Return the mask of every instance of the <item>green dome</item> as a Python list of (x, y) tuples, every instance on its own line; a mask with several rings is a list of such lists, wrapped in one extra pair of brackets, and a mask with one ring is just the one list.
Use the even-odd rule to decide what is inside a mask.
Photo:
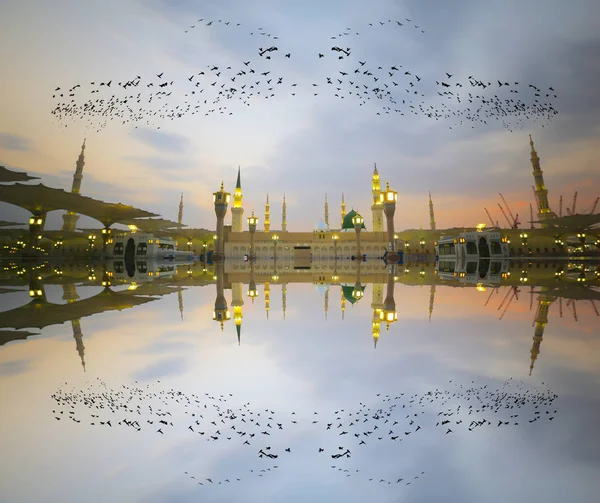
[[(342, 224), (342, 229), (354, 229), (354, 225), (352, 221), (352, 219), (358, 214), (353, 210), (350, 211), (350, 212), (345, 215)], [(362, 229), (366, 229), (366, 228), (363, 220), (363, 223), (361, 227)]]
[[(355, 285), (342, 285), (342, 291), (344, 296), (346, 300), (352, 304), (354, 304), (357, 300), (353, 295)], [(365, 286), (361, 285), (361, 291), (364, 292), (366, 285)]]

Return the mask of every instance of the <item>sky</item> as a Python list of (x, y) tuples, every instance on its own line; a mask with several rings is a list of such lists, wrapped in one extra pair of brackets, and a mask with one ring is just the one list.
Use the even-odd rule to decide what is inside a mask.
[[(597, 318), (588, 302), (579, 302), (577, 323), (567, 308), (561, 319), (556, 301), (550, 306), (549, 320), (532, 377), (528, 376), (536, 298), (531, 311), (525, 289), (500, 322), (497, 308), (505, 294), (502, 288), (486, 307), (487, 293), (471, 288), (437, 287), (433, 318), (428, 322), (429, 289), (396, 284), (395, 295), (399, 321), (382, 333), (377, 349), (373, 350), (371, 336), (371, 285), (367, 285), (365, 298), (347, 309), (342, 321), (337, 287), (330, 287), (329, 316), (324, 322), (323, 295), (311, 284), (287, 284), (287, 320), (282, 317), (280, 285), (272, 285), (270, 317), (266, 319), (262, 284), (255, 303), (244, 297), (241, 347), (237, 345), (233, 321), (229, 321), (222, 333), (212, 318), (216, 286), (190, 288), (183, 292), (184, 316), (180, 321), (177, 294), (168, 295), (149, 304), (117, 312), (104, 313), (81, 320), (88, 371), (82, 371), (69, 323), (45, 328), (40, 335), (0, 347), (0, 392), (8, 406), (0, 418), (0, 446), (10, 462), (4, 471), (1, 500), (122, 501), (305, 501), (309, 497), (331, 501), (364, 501), (365, 497), (384, 502), (475, 501), (593, 501), (600, 464), (596, 431), (599, 375), (597, 365), (600, 343), (596, 336)], [(145, 424), (140, 433), (116, 424), (120, 414), (78, 406), (73, 409), (82, 422), (54, 421), (52, 393), (88, 389), (106, 392), (100, 381), (118, 392), (132, 386), (194, 394), (226, 395), (232, 408), (250, 402), (255, 412), (267, 408), (279, 415), (297, 411), (299, 422), (312, 422), (316, 410), (322, 419), (337, 409), (353, 410), (361, 402), (373, 407), (382, 403), (377, 394), (422, 394), (435, 389), (454, 390), (460, 385), (500, 389), (509, 377), (531, 391), (549, 389), (557, 395), (555, 420), (529, 424), (520, 409), (522, 425), (506, 428), (491, 427), (470, 432), (458, 426), (453, 437), (426, 422), (421, 436), (407, 437), (399, 448), (374, 442), (345, 461), (345, 467), (365, 475), (346, 479), (330, 468), (330, 461), (318, 457), (317, 447), (339, 442), (326, 432), (311, 426), (296, 432), (288, 428), (269, 439), (274, 450), (291, 445), (289, 458), (280, 457), (279, 472), (264, 480), (249, 477), (249, 470), (268, 466), (242, 446), (193, 439), (176, 405), (164, 407), (172, 412), (175, 426), (163, 436)], [(423, 470), (427, 473), (407, 488), (368, 483), (365, 477), (419, 476)], [(189, 476), (193, 474), (198, 478), (243, 478), (239, 484), (200, 488)], [(89, 412), (114, 421), (111, 428), (90, 425)], [(62, 288), (52, 284), (46, 288), (48, 301), (61, 303)], [(76, 288), (82, 298), (97, 294), (99, 287)], [(23, 304), (28, 301), (27, 292), (3, 295)], [(426, 408), (428, 420), (435, 421), (438, 404)], [(231, 305), (231, 291), (226, 292), (227, 303)], [(159, 418), (144, 414), (143, 421)]]
[[(323, 215), (323, 201), (327, 192), (332, 224), (336, 221), (342, 192), (348, 206), (370, 217), (372, 163), (399, 194), (395, 220), (397, 229), (429, 227), (428, 192), (432, 192), (438, 228), (471, 225), (487, 220), (483, 207), (487, 207), (496, 220), (503, 220), (497, 205), (502, 191), (515, 214), (526, 215), (533, 200), (528, 134), (532, 134), (540, 157), (551, 206), (556, 210), (560, 194), (566, 209), (578, 190), (578, 211), (589, 211), (599, 191), (600, 96), (597, 91), (600, 80), (600, 5), (595, 0), (457, 1), (332, 1), (328, 2), (145, 0), (99, 2), (4, 0), (0, 7), (2, 89), (0, 96), (0, 165), (37, 174), (48, 185), (69, 189), (82, 140), (87, 137), (82, 195), (131, 204), (176, 220), (180, 194), (184, 192), (184, 222), (194, 227), (215, 228), (211, 194), (224, 179), (226, 189), (233, 192), (237, 168), (241, 166), (245, 213), (255, 210), (263, 218), (266, 193), (271, 199), (272, 229), (281, 226), (281, 199), (286, 193), (288, 230), (309, 230)], [(462, 94), (479, 88), (468, 86), (469, 74), (482, 81), (520, 82), (522, 101), (532, 104), (530, 84), (557, 92), (552, 102), (558, 113), (549, 124), (531, 120), (520, 123), (508, 117), (512, 132), (492, 118), (485, 124), (415, 115), (397, 100), (408, 96), (399, 85), (396, 102), (405, 114), (382, 112), (381, 101), (374, 98), (362, 106), (351, 97), (343, 101), (330, 92), (324, 79), (341, 77), (340, 71), (352, 72), (364, 60), (367, 68), (399, 66), (423, 79), (417, 84), (427, 105), (442, 103), (434, 82), (453, 74), (452, 83), (463, 82)], [(260, 69), (299, 85), (294, 97), (289, 86), (270, 99), (255, 99), (247, 107), (238, 100), (227, 100), (225, 113), (188, 114), (175, 119), (144, 115), (136, 124), (114, 120), (98, 129), (98, 122), (72, 119), (60, 123), (51, 112), (56, 107), (55, 88), (64, 90), (80, 83), (75, 99), (80, 102), (94, 96), (90, 82), (112, 82), (111, 92), (123, 97), (129, 93), (116, 85), (141, 76), (138, 92), (151, 92), (146, 83), (174, 82), (169, 97), (154, 100), (153, 107), (166, 102), (170, 109), (182, 110), (196, 88), (186, 79), (207, 79), (205, 93), (212, 93), (207, 74), (212, 66)], [(2, 219), (26, 221), (27, 213), (2, 204)], [(273, 44), (281, 46), (269, 61), (256, 52)], [(330, 47), (335, 43), (352, 51), (342, 62)], [(454, 113), (467, 106), (464, 94), (462, 103), (447, 101)], [(62, 224), (58, 213), (49, 215), (49, 228)], [(331, 40), (348, 27), (359, 34)], [(488, 99), (500, 90), (493, 86), (483, 91)], [(411, 22), (400, 28), (393, 21), (409, 18)], [(82, 218), (80, 226), (100, 225)], [(313, 83), (320, 85), (318, 97), (313, 95)], [(97, 98), (110, 98), (103, 87)], [(257, 35), (260, 27), (272, 37)]]

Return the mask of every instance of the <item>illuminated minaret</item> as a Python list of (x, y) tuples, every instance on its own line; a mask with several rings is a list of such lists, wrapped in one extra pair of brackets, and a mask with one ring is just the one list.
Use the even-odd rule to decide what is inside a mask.
[(282, 232), (287, 232), (287, 211), (285, 194), (283, 195), (282, 214), (282, 226), (281, 228)]
[(236, 330), (238, 342), (238, 345), (241, 345), (241, 326), (243, 317), (242, 310), (242, 306), (244, 305), (243, 298), (243, 286), (241, 282), (237, 282), (231, 284), (232, 292), (232, 300), (231, 304), (233, 308), (233, 314)]
[(346, 208), (344, 198), (344, 193), (342, 193), (341, 206), (341, 221), (340, 228), (344, 227), (343, 226), (343, 221), (346, 214)]
[(183, 192), (181, 195), (178, 212), (178, 224), (181, 225), (183, 224)]
[(553, 299), (542, 294), (538, 295), (538, 307), (535, 319), (535, 324), (533, 340), (533, 344), (530, 352), (531, 356), (530, 370), (529, 374), (530, 376), (534, 367), (534, 363), (540, 352), (540, 347), (543, 337), (545, 327), (548, 322), (548, 316), (549, 308), (553, 300)]
[(375, 348), (380, 334), (381, 318), (381, 314), (384, 307), (384, 293), (385, 283), (373, 283), (373, 291), (371, 307), (372, 309), (372, 333), (374, 344)]
[(232, 215), (232, 232), (243, 232), (243, 216), (244, 210), (242, 206), (242, 201), (243, 197), (241, 188), (240, 169), (238, 166), (238, 171), (236, 185), (234, 195), (234, 200), (233, 205), (231, 209)]
[(345, 308), (346, 300), (343, 289), (341, 291), (341, 308), (342, 320), (344, 320)]
[(270, 212), (269, 197), (267, 193), (265, 208), (265, 213), (264, 232), (266, 233), (270, 232)]
[(429, 323), (431, 320), (432, 314), (434, 306), (435, 299), (436, 285), (431, 285), (430, 288), (429, 312)]
[(181, 321), (183, 321), (183, 308), (184, 310), (183, 301), (182, 290), (179, 290), (178, 293), (178, 302), (180, 314)]
[(381, 187), (379, 174), (375, 163), (374, 168), (372, 179), (372, 195), (373, 199), (371, 208), (372, 212), (373, 226), (373, 232), (384, 232), (383, 213), (383, 206), (380, 200)]
[[(84, 150), (85, 152), (85, 139), (84, 139), (79, 157), (76, 163), (76, 170), (73, 176), (73, 180), (71, 192), (74, 194), (79, 194), (83, 175), (83, 171), (85, 163)], [(63, 221), (62, 230), (71, 232), (75, 231), (75, 226), (80, 216), (75, 213), (70, 211), (62, 215)]]
[(434, 213), (434, 209), (432, 200), (431, 196), (431, 192), (429, 192), (429, 206), (430, 220), (430, 224), (431, 230), (436, 230), (436, 225)]
[(285, 321), (286, 313), (286, 304), (287, 298), (286, 300), (287, 294), (287, 285), (286, 283), (282, 283), (282, 304), (283, 318)]
[[(556, 218), (556, 214), (550, 210), (547, 194), (548, 196), (548, 191), (545, 186), (543, 176), (543, 172), (540, 167), (540, 159), (534, 147), (534, 144), (531, 136), (529, 134), (531, 150), (531, 162), (533, 169), (533, 173), (535, 185), (535, 193), (537, 198), (538, 208), (538, 219), (541, 220)], [(546, 227), (543, 224), (542, 227)]]
[(270, 301), (270, 283), (268, 282), (264, 282), (264, 286), (265, 306), (266, 318), (268, 319), (269, 317)]
[[(83, 343), (83, 335), (82, 335), (80, 319), (73, 319), (71, 321), (73, 336), (76, 342), (76, 349), (80, 357), (82, 368), (86, 371), (84, 355), (85, 357), (85, 347)], [(63, 299), (67, 301), (67, 303), (75, 303), (79, 298), (78, 293), (77, 295), (75, 284), (71, 283), (72, 284), (63, 284)]]
[(327, 194), (325, 194), (324, 214), (324, 219), (325, 223), (327, 226), (328, 229), (329, 227), (329, 209), (328, 205)]

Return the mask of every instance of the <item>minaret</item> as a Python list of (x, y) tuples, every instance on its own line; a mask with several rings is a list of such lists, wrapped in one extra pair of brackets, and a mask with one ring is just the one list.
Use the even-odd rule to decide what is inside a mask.
[(431, 285), (430, 288), (429, 312), (429, 323), (431, 320), (432, 314), (434, 306), (435, 299), (436, 285)]
[[(81, 182), (83, 177), (83, 171), (85, 163), (85, 139), (84, 139), (79, 157), (76, 163), (76, 170), (74, 174), (71, 192), (75, 195), (80, 193)], [(63, 221), (62, 231), (66, 231), (73, 232), (79, 217), (75, 212), (70, 211), (62, 215)]]
[(328, 311), (329, 297), (329, 284), (326, 291), (325, 290), (324, 299), (324, 306), (325, 316), (325, 320), (327, 320)]
[(343, 221), (346, 214), (346, 208), (344, 198), (344, 193), (342, 193), (341, 206), (341, 221), (340, 228), (344, 227), (343, 226)]
[(376, 165), (374, 163), (374, 169), (372, 177), (372, 194), (373, 200), (371, 208), (372, 212), (373, 226), (373, 232), (384, 232), (383, 213), (383, 206), (381, 203), (380, 198), (381, 188), (380, 179)]
[(327, 194), (325, 194), (324, 216), (324, 220), (326, 225), (327, 225), (327, 228), (329, 228), (329, 209), (328, 205)]
[(538, 307), (535, 319), (535, 324), (532, 349), (530, 350), (531, 356), (530, 370), (529, 375), (531, 375), (534, 367), (534, 363), (540, 352), (540, 348), (543, 337), (545, 327), (548, 322), (548, 316), (549, 308), (553, 300), (553, 299), (542, 294), (538, 295)]
[(282, 304), (283, 318), (285, 321), (286, 313), (286, 309), (287, 285), (286, 283), (282, 283)]
[(431, 192), (429, 192), (429, 206), (430, 222), (430, 226), (431, 230), (436, 230), (436, 224), (435, 220), (433, 204), (431, 196)]
[(243, 216), (244, 210), (242, 206), (242, 201), (243, 197), (241, 188), (240, 169), (238, 166), (238, 171), (236, 185), (234, 195), (234, 200), (233, 205), (231, 209), (232, 215), (232, 232), (243, 232)]
[(341, 308), (342, 320), (344, 320), (345, 308), (346, 300), (343, 289), (341, 291)]
[(372, 314), (372, 334), (374, 342), (374, 346), (375, 348), (380, 334), (381, 318), (381, 314), (384, 307), (384, 292), (385, 284), (381, 283), (374, 283), (373, 285), (372, 304), (371, 302)]
[(231, 284), (232, 292), (232, 300), (231, 304), (233, 308), (233, 315), (236, 328), (237, 337), (238, 345), (241, 345), (241, 326), (243, 317), (242, 308), (244, 304), (243, 299), (243, 293), (242, 295), (243, 286), (241, 282), (237, 282)]
[(287, 232), (287, 211), (285, 194), (285, 192), (283, 196), (282, 213), (282, 226), (281, 228), (282, 232)]
[(538, 217), (539, 220), (544, 220), (556, 218), (556, 214), (550, 210), (548, 199), (548, 192), (545, 186), (543, 176), (543, 172), (540, 167), (540, 159), (534, 147), (534, 143), (531, 136), (529, 134), (531, 150), (531, 162), (533, 169), (533, 173), (535, 185), (535, 192), (539, 208)]
[(183, 309), (184, 309), (183, 305), (183, 301), (182, 290), (179, 290), (178, 293), (178, 302), (180, 314), (181, 321), (183, 321)]
[(183, 192), (181, 195), (178, 212), (178, 224), (181, 225), (183, 224)]
[(264, 282), (264, 286), (265, 306), (266, 315), (267, 321), (269, 317), (270, 301), (270, 283), (268, 282)]
[(264, 232), (266, 233), (270, 232), (270, 212), (269, 197), (267, 193), (265, 208), (265, 213)]
[[(83, 337), (81, 329), (80, 319), (71, 320), (73, 335), (76, 342), (76, 349), (80, 357), (82, 367), (85, 372), (85, 347), (83, 343)], [(76, 291), (75, 284), (72, 283), (68, 284), (63, 284), (63, 299), (70, 303), (76, 302), (79, 297)]]

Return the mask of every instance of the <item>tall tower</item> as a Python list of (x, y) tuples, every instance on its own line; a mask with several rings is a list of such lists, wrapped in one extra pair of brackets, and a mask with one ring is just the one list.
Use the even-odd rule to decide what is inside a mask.
[(270, 283), (265, 281), (263, 286), (264, 286), (265, 307), (266, 316), (267, 320), (269, 318), (270, 302)]
[[(76, 163), (76, 170), (74, 174), (71, 192), (75, 194), (79, 194), (83, 175), (83, 171), (85, 163), (85, 139), (84, 139), (79, 157)], [(63, 221), (62, 231), (75, 231), (75, 226), (80, 216), (75, 213), (70, 211), (62, 215)]]
[(182, 290), (179, 290), (178, 293), (178, 306), (179, 308), (181, 321), (183, 321), (184, 317), (183, 316), (184, 308), (183, 301)]
[(431, 192), (429, 192), (429, 206), (430, 222), (430, 226), (431, 230), (436, 230), (436, 225), (434, 213), (434, 209), (432, 200), (431, 196)]
[(329, 209), (328, 205), (327, 194), (325, 194), (324, 214), (324, 219), (325, 223), (327, 226), (328, 229), (329, 227)]
[(532, 348), (530, 349), (531, 357), (530, 370), (529, 374), (530, 376), (534, 367), (534, 363), (540, 352), (540, 348), (543, 337), (545, 327), (548, 322), (548, 316), (549, 308), (553, 300), (553, 299), (542, 294), (540, 294), (538, 298), (538, 307), (535, 319), (535, 324)]
[(243, 232), (243, 215), (244, 211), (242, 205), (242, 195), (240, 175), (240, 169), (238, 166), (238, 171), (236, 185), (234, 195), (234, 200), (233, 205), (231, 209), (232, 215), (232, 232)]
[(429, 312), (429, 323), (431, 320), (432, 314), (434, 306), (435, 300), (436, 285), (431, 285), (430, 288)]
[(372, 335), (375, 349), (380, 335), (381, 319), (381, 314), (384, 307), (384, 292), (385, 284), (381, 283), (375, 283), (373, 286), (373, 294), (371, 306), (372, 310)]
[(285, 320), (286, 315), (287, 299), (287, 285), (284, 281), (284, 283), (282, 283), (282, 305), (283, 319)]
[(383, 206), (380, 201), (381, 186), (380, 179), (376, 165), (374, 163), (374, 169), (372, 179), (372, 194), (373, 200), (371, 208), (372, 212), (373, 226), (373, 232), (384, 232), (383, 213)]
[(281, 228), (282, 232), (287, 232), (287, 211), (285, 194), (285, 192), (283, 196), (282, 213), (282, 226)]
[(178, 212), (178, 224), (181, 225), (182, 225), (183, 221), (183, 192), (181, 195)]
[[(71, 320), (73, 335), (76, 342), (76, 349), (80, 358), (84, 372), (86, 370), (85, 363), (85, 347), (83, 343), (83, 334), (82, 334), (80, 318)], [(63, 292), (63, 299), (67, 301), (68, 304), (76, 302), (79, 298), (78, 293), (77, 295), (75, 284), (62, 284)]]
[(341, 206), (341, 221), (340, 228), (344, 227), (343, 226), (343, 221), (346, 214), (346, 208), (344, 198), (344, 193), (342, 193)]
[(540, 159), (534, 147), (534, 143), (531, 136), (529, 134), (531, 150), (531, 162), (533, 169), (533, 173), (535, 185), (535, 193), (537, 198), (538, 208), (538, 219), (543, 221), (549, 219), (556, 218), (556, 214), (550, 210), (547, 194), (548, 196), (548, 191), (545, 186), (543, 176), (543, 172), (540, 167)]
[(265, 208), (265, 213), (264, 232), (267, 232), (266, 233), (270, 232), (270, 212), (269, 197), (267, 193)]
[(242, 310), (242, 306), (244, 305), (242, 292), (243, 286), (241, 282), (237, 282), (231, 284), (232, 292), (232, 300), (231, 304), (233, 308), (233, 313), (234, 321), (236, 328), (237, 337), (238, 341), (238, 345), (241, 345), (241, 328), (243, 316)]

